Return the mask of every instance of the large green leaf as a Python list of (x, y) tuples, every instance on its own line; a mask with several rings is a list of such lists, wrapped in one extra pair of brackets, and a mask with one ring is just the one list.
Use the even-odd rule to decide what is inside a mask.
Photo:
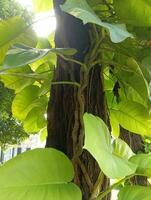
[(146, 108), (142, 105), (136, 102), (130, 101), (123, 101), (125, 102), (121, 102), (118, 107), (118, 110), (113, 110), (111, 111), (115, 113), (114, 114), (122, 127), (132, 132), (137, 134), (150, 136), (151, 134), (151, 120), (149, 114), (149, 113)]
[[(85, 134), (85, 144), (84, 146), (85, 148), (92, 145), (93, 146), (98, 146), (103, 149), (108, 151), (112, 151), (111, 139), (109, 131), (106, 125), (103, 121), (103, 120), (98, 117), (95, 116), (91, 114), (85, 113), (84, 116)], [(92, 139), (90, 144), (89, 137), (92, 137), (93, 135), (93, 141)], [(96, 134), (96, 138), (95, 136)]]
[[(32, 73), (33, 72), (30, 68), (29, 66), (23, 66), (25, 67), (9, 70), (8, 69), (7, 74), (6, 72), (0, 73), (0, 80), (4, 83), (5, 87), (7, 87), (11, 89), (15, 90), (16, 93), (20, 92), (21, 90), (30, 85), (34, 83), (35, 79), (31, 77), (28, 77), (28, 75)], [(26, 73), (27, 76), (25, 76)]]
[(60, 48), (44, 49), (38, 49), (29, 47), (24, 45), (18, 44), (16, 45), (15, 45), (13, 49), (9, 50), (5, 58), (4, 63), (4, 68), (1, 70), (11, 69), (9, 68), (24, 66), (24, 65), (32, 63), (47, 55), (50, 52), (57, 54), (70, 55), (72, 55), (76, 53), (77, 51), (74, 49), (64, 49)]
[(137, 173), (140, 175), (151, 177), (151, 154), (138, 154), (130, 158), (130, 161), (137, 165), (138, 166), (136, 172)]
[(114, 0), (114, 7), (116, 11), (116, 13), (122, 21), (127, 22), (125, 23), (131, 24), (135, 26), (151, 26), (151, 1), (149, 0)]
[(97, 161), (100, 167), (104, 173), (106, 175), (110, 178), (121, 178), (134, 173), (136, 169), (136, 166), (132, 163), (127, 160), (128, 159), (123, 159), (123, 157), (114, 153), (113, 148), (111, 144), (109, 132), (107, 127), (103, 121), (98, 117), (86, 113), (84, 116), (85, 134), (85, 141), (84, 148), (88, 150)]
[(7, 20), (1, 20), (0, 23), (0, 64), (1, 64), (4, 58), (6, 53), (10, 46), (11, 45), (15, 43), (19, 43), (20, 42), (27, 45), (35, 46), (36, 41), (36, 37), (34, 33), (31, 28), (29, 28), (21, 17), (13, 17)]
[[(145, 98), (143, 99), (140, 95), (134, 88), (129, 85), (124, 85), (124, 87), (120, 89), (119, 93), (121, 101), (125, 101), (125, 97), (128, 101), (133, 101), (141, 104), (145, 107), (147, 108), (148, 104), (148, 100), (147, 102)], [(126, 94), (125, 92), (126, 90)]]
[(140, 70), (139, 72), (133, 71), (129, 72), (124, 70), (119, 70), (117, 75), (121, 82), (123, 82), (127, 87), (127, 85), (132, 87), (146, 103), (147, 102), (150, 100), (151, 100), (149, 92), (149, 87), (147, 82), (142, 72)]
[(62, 10), (82, 20), (84, 24), (89, 23), (93, 23), (99, 25), (108, 29), (110, 33), (111, 40), (116, 43), (124, 40), (129, 37), (133, 37), (132, 34), (131, 34), (126, 30), (126, 26), (123, 24), (111, 24), (101, 21), (102, 20), (98, 17), (87, 3), (86, 0), (67, 0), (63, 6), (61, 6)]
[(118, 120), (117, 120), (115, 115), (114, 112), (113, 113), (111, 109), (109, 117), (110, 118), (111, 130), (112, 135), (116, 138), (118, 138), (120, 134), (120, 128)]
[(128, 159), (134, 155), (133, 151), (131, 149), (126, 142), (125, 143), (122, 139), (118, 138), (114, 140), (113, 143), (113, 153), (118, 156), (122, 157), (128, 160)]
[(23, 123), (24, 123), (24, 129), (25, 131), (30, 133), (34, 132), (38, 132), (41, 129), (45, 127), (47, 123), (46, 122), (45, 116), (44, 115), (46, 112), (46, 108), (44, 107), (45, 108), (39, 107), (35, 107), (37, 108), (33, 108), (27, 115)]
[(149, 55), (144, 58), (143, 59), (141, 63), (142, 65), (142, 70), (146, 71), (145, 72), (145, 76), (148, 81), (148, 83), (151, 79), (151, 55)]
[(53, 7), (53, 0), (43, 0), (45, 1), (41, 0), (32, 0), (34, 7), (35, 11), (38, 12), (43, 12), (50, 11)]
[(13, 101), (12, 107), (12, 111), (14, 116), (15, 117), (20, 120), (26, 120), (24, 119), (28, 116), (27, 115), (33, 108), (38, 107), (44, 107), (42, 106), (47, 105), (47, 98), (45, 96), (41, 97), (39, 95), (40, 88), (38, 86), (32, 85), (31, 85), (22, 90), (21, 92), (16, 95)]
[(43, 200), (41, 199), (48, 200), (80, 200), (82, 199), (80, 190), (77, 186), (70, 182), (72, 181), (74, 174), (72, 165), (68, 158), (62, 153), (54, 149), (37, 149), (24, 153), (14, 158), (6, 163), (0, 167), (0, 199), (3, 200), (13, 200), (11, 199), (18, 200)]
[(40, 130), (40, 138), (41, 142), (44, 142), (46, 139), (48, 134), (47, 129), (47, 127), (44, 127), (44, 128)]
[(118, 200), (150, 200), (151, 198), (151, 189), (150, 187), (136, 186), (127, 186), (123, 188), (122, 188), (119, 193), (118, 196)]

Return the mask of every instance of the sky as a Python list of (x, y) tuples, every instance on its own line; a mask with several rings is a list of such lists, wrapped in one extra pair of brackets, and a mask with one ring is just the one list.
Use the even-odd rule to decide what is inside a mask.
[[(54, 14), (54, 12), (52, 11), (48, 12), (44, 12), (36, 14), (35, 15), (35, 21), (39, 21), (33, 25), (33, 28), (39, 37), (46, 37), (55, 30), (56, 26), (56, 20)], [(15, 0), (18, 2), (25, 8), (29, 10), (33, 11), (33, 7), (32, 0)]]

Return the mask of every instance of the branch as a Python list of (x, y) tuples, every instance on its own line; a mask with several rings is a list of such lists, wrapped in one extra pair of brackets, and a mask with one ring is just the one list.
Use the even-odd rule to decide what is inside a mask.
[(85, 63), (83, 63), (79, 61), (72, 58), (66, 57), (64, 55), (58, 54), (60, 57), (67, 61), (69, 61), (77, 64), (81, 66), (85, 66)]

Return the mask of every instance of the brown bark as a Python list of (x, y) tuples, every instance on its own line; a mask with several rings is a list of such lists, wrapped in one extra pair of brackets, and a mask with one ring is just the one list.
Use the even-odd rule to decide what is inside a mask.
[[(101, 75), (101, 66), (95, 66), (87, 75), (88, 83), (87, 87), (81, 90), (75, 86), (67, 85), (55, 85), (51, 87), (51, 93), (48, 108), (48, 130), (47, 147), (53, 147), (58, 149), (64, 152), (69, 158), (73, 160), (73, 164), (75, 169), (75, 181), (80, 187), (83, 193), (83, 199), (88, 200), (99, 175), (100, 171), (98, 165), (94, 159), (87, 151), (83, 151), (82, 154), (75, 155), (77, 151), (76, 148), (78, 148), (78, 153), (81, 147), (82, 150), (83, 140), (79, 148), (79, 139), (83, 126), (81, 119), (81, 110), (83, 105), (85, 111), (90, 112), (103, 118), (106, 119), (104, 100), (103, 81)], [(54, 4), (58, 25), (55, 39), (56, 47), (66, 47), (75, 48), (79, 51), (73, 58), (80, 61), (84, 61), (86, 53), (88, 52), (90, 46), (89, 31), (89, 27), (83, 25), (81, 21), (69, 15), (64, 13), (60, 10), (59, 5), (64, 1), (60, 0), (54, 0)], [(80, 66), (72, 62), (68, 62), (58, 56), (57, 62), (57, 66), (54, 77), (54, 81), (69, 81), (78, 82), (82, 84), (84, 77), (83, 73), (80, 72)], [(109, 182), (104, 175), (103, 177), (103, 181), (100, 187), (101, 190), (104, 190), (109, 184)], [(72, 134), (75, 129), (75, 135)], [(109, 197), (104, 199), (111, 199)], [(82, 101), (82, 106), (80, 101)]]

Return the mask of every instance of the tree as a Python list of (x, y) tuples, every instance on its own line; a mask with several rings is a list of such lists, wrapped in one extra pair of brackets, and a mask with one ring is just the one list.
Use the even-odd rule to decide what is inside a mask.
[(12, 117), (11, 106), (14, 95), (13, 91), (10, 90), (4, 87), (2, 83), (0, 83), (0, 97), (1, 101), (0, 112), (0, 146), (4, 151), (8, 146), (9, 145), (20, 144), (22, 141), (28, 138), (28, 134), (24, 131), (22, 125), (17, 120)]
[(17, 16), (21, 16), (24, 20), (25, 18), (26, 23), (28, 24), (32, 22), (33, 17), (33, 13), (26, 10), (27, 9), (22, 8), (20, 4), (17, 2), (13, 0), (0, 0), (0, 8), (1, 6), (0, 14), (0, 18), (3, 19), (7, 19), (11, 17)]
[[(65, 3), (61, 0), (54, 0), (54, 7), (58, 23), (58, 27), (56, 31), (55, 40), (56, 48), (51, 48), (48, 40), (38, 42), (37, 49), (32, 42), (29, 47), (25, 39), (24, 42), (20, 36), (26, 29), (21, 21), (22, 29), (16, 31), (19, 41), (25, 43), (15, 45), (8, 53), (5, 57), (1, 71), (8, 69), (7, 73), (2, 74), (2, 77), (9, 76), (21, 77), (25, 79), (22, 87), (15, 85), (14, 88), (17, 94), (13, 102), (13, 115), (22, 120), (26, 129), (39, 130), (45, 129), (45, 121), (43, 121), (43, 116), (46, 110), (46, 106), (48, 99), (48, 84), (51, 79), (51, 89), (47, 112), (48, 112), (48, 128), (47, 147), (52, 147), (58, 149), (66, 154), (72, 162), (75, 174), (74, 181), (80, 188), (84, 199), (110, 199), (110, 193), (113, 188), (121, 187), (118, 196), (118, 200), (129, 199), (134, 200), (149, 199), (151, 194), (150, 187), (143, 187), (142, 184), (147, 184), (147, 180), (138, 176), (150, 177), (151, 161), (150, 154), (145, 154), (142, 142), (145, 136), (150, 138), (151, 129), (150, 120), (150, 46), (149, 40), (151, 23), (150, 18), (151, 6), (148, 1), (137, 0), (104, 0), (100, 1), (84, 0), (67, 0)], [(109, 179), (121, 179), (110, 187)], [(68, 198), (80, 199), (76, 190), (74, 195), (73, 194)], [(47, 8), (47, 3), (41, 2), (41, 4), (36, 3), (36, 5), (41, 5), (41, 8)], [(61, 191), (59, 198), (66, 198), (67, 193)], [(57, 54), (57, 65), (54, 70), (54, 64), (55, 58), (54, 54)], [(18, 19), (13, 22), (17, 28)], [(53, 177), (53, 170), (51, 169), (51, 175), (55, 180), (56, 176)], [(38, 161), (36, 157), (37, 163), (41, 163), (40, 156)], [(31, 170), (32, 163), (30, 160), (29, 165)], [(53, 197), (49, 193), (46, 198)], [(56, 158), (56, 165), (60, 164)], [(67, 182), (71, 182), (71, 175)], [(15, 38), (11, 37), (13, 44)], [(52, 153), (52, 158), (57, 155)], [(23, 106), (19, 107), (21, 101)], [(24, 39), (28, 36), (24, 34)], [(11, 25), (12, 21), (7, 22)], [(25, 111), (24, 107), (29, 108)]]
[[(1, 101), (0, 114), (0, 125), (1, 123), (0, 130), (0, 147), (3, 149), (7, 148), (8, 145), (20, 144), (21, 142), (27, 138), (28, 138), (28, 135), (23, 129), (21, 122), (20, 122), (13, 118), (12, 114), (11, 109), (12, 102), (15, 95), (13, 91), (14, 90), (8, 90), (10, 89), (4, 87), (4, 86), (1, 81), (0, 84), (0, 97)], [(27, 10), (22, 8), (16, 1), (12, 0), (6, 0), (4, 1), (0, 1), (0, 7), (2, 8), (0, 11), (0, 19), (6, 20), (7, 19), (11, 17), (18, 16), (18, 15), (25, 19), (26, 23), (28, 24), (32, 22), (32, 18), (33, 18), (31, 13), (27, 12)]]

